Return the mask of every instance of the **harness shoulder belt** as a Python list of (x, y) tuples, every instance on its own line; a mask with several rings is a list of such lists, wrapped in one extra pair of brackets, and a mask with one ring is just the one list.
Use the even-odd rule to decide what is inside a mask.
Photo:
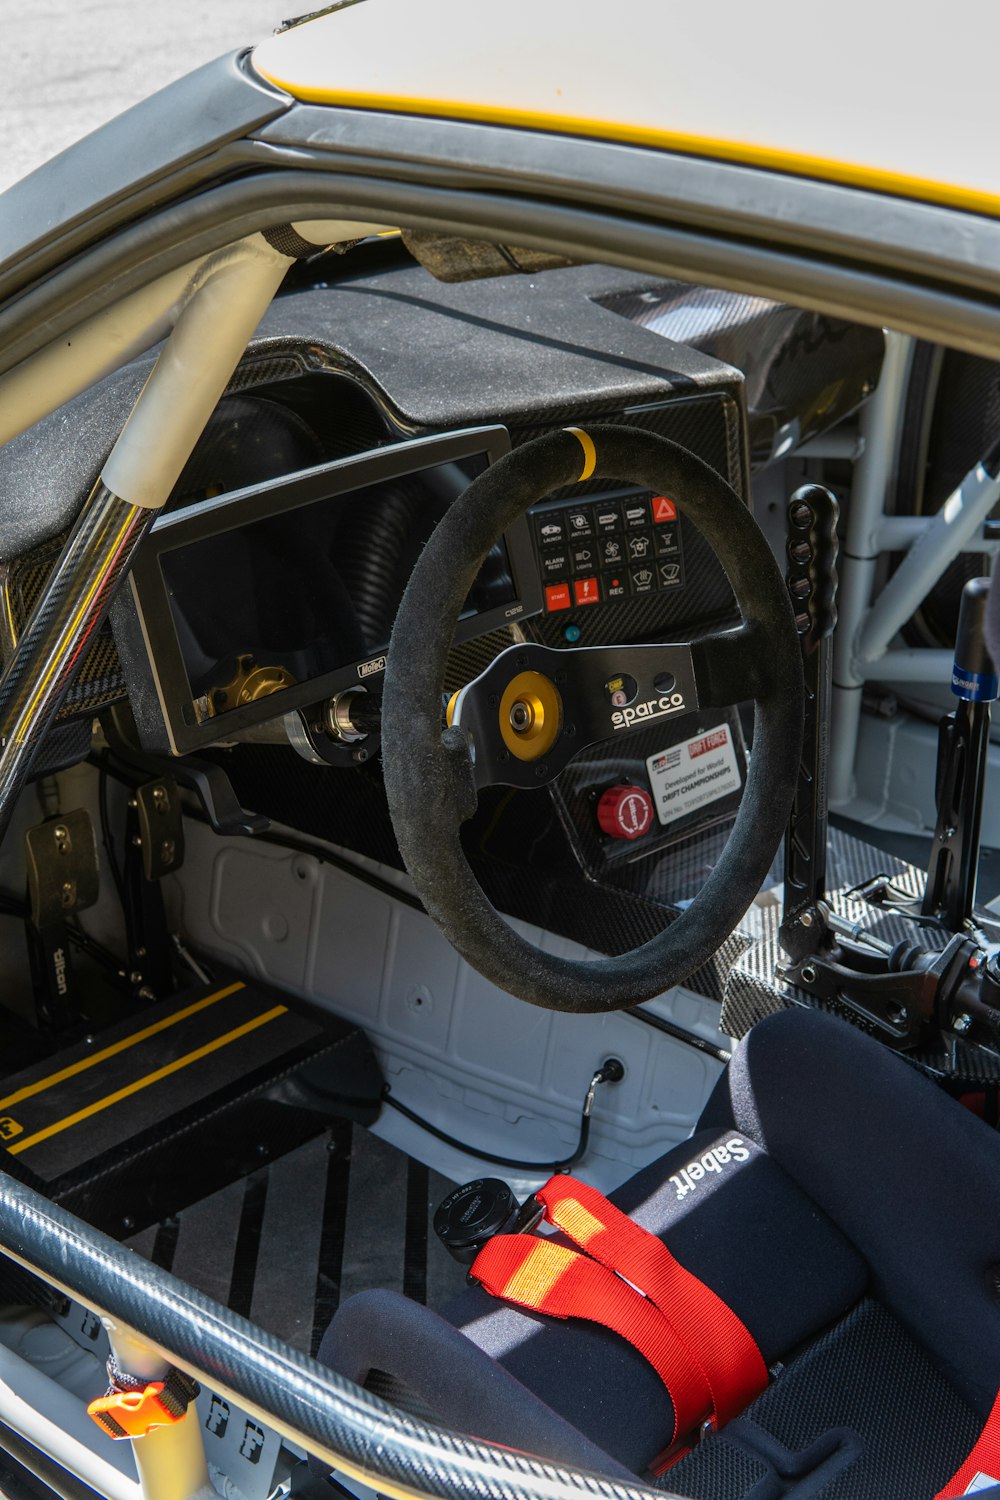
[(470, 1273), (491, 1294), (538, 1312), (561, 1318), (578, 1317), (603, 1325), (626, 1339), (653, 1365), (671, 1396), (675, 1421), (672, 1442), (709, 1420), (717, 1428), (744, 1409), (768, 1384), (767, 1368), (752, 1336), (728, 1304), (677, 1261), (663, 1242), (628, 1218), (596, 1190), (569, 1176), (554, 1176), (535, 1195), (548, 1222), (565, 1233), (586, 1255), (531, 1235), (497, 1235), (483, 1247)]
[(1000, 1395), (999, 1393), (981, 1434), (968, 1457), (945, 1487), (937, 1493), (935, 1500), (952, 1500), (956, 1497), (974, 1494), (1000, 1484)]

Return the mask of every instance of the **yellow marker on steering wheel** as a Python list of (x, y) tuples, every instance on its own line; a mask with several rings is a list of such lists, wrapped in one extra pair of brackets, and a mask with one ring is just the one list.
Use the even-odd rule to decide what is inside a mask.
[(582, 429), (574, 427), (563, 429), (577, 438), (581, 445), (584, 455), (584, 463), (583, 468), (576, 482), (584, 482), (592, 476), (595, 470), (597, 458), (595, 444), (587, 432)]

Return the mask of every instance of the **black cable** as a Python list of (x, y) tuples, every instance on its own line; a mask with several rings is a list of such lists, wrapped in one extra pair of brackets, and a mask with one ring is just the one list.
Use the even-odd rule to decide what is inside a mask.
[(589, 1139), (590, 1117), (585, 1114), (581, 1116), (580, 1132), (576, 1149), (570, 1157), (558, 1162), (531, 1162), (505, 1157), (475, 1148), (454, 1138), (421, 1117), (408, 1107), (392, 1097), (387, 1084), (382, 1097), (384, 1102), (434, 1137), (464, 1154), (504, 1167), (532, 1172), (554, 1172), (567, 1171), (579, 1161), (585, 1153)]
[(121, 979), (124, 971), (123, 962), (110, 950), (89, 934), (78, 923), (68, 923), (66, 929), (69, 940), (75, 947), (101, 965), (116, 979)]
[(98, 767), (99, 773), (98, 792), (99, 814), (102, 832), (102, 840), (111, 874), (123, 912), (125, 908), (125, 892), (124, 881), (111, 834), (107, 794), (107, 787), (109, 771), (107, 752), (100, 759)]
[(732, 1055), (729, 1051), (706, 1039), (681, 1027), (674, 1022), (647, 1012), (638, 1007), (628, 1007), (623, 1014), (654, 1028), (684, 1044), (709, 1055), (727, 1065)]
[(576, 1148), (569, 1157), (556, 1162), (530, 1162), (502, 1156), (475, 1148), (456, 1139), (424, 1119), (408, 1107), (392, 1097), (389, 1084), (384, 1085), (382, 1100), (405, 1117), (444, 1143), (465, 1154), (508, 1168), (532, 1172), (563, 1172), (569, 1170), (580, 1161), (586, 1151), (589, 1140), (591, 1111), (596, 1088), (601, 1083), (620, 1082), (626, 1070), (617, 1058), (608, 1058), (594, 1074), (586, 1095), (581, 1113), (580, 1130)]
[[(264, 830), (253, 834), (252, 843), (263, 843), (309, 855), (319, 862), (350, 875), (361, 882), (418, 912), (426, 912), (423, 904), (416, 895), (347, 858), (306, 838), (296, 837), (294, 831), (279, 831)], [(106, 774), (131, 790), (135, 787), (139, 772), (134, 768), (128, 771), (116, 767), (111, 760), (112, 752), (106, 752), (99, 760), (92, 756), (88, 758), (90, 762), (105, 770)], [(183, 816), (208, 827), (214, 826), (200, 805), (183, 804), (182, 808)]]
[[(77, 925), (67, 922), (66, 929), (67, 937), (74, 946), (91, 957), (117, 975), (121, 972), (122, 962), (108, 949), (96, 939), (87, 934)], [(0, 916), (11, 916), (26, 922), (29, 917), (29, 908), (26, 901), (5, 893), (0, 893)]]

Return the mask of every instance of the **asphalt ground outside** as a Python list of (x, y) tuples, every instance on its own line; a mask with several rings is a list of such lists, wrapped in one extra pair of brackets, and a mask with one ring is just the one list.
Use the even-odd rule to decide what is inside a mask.
[(265, 39), (283, 19), (317, 8), (320, 0), (119, 0), (37, 0), (34, 5), (0, 0), (5, 52), (4, 80), (0, 95), (0, 191), (112, 117), (177, 78), (220, 55)]

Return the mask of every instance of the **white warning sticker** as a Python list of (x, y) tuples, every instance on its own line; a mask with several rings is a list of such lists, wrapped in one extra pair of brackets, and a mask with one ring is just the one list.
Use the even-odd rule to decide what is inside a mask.
[(647, 758), (646, 764), (659, 821), (665, 825), (684, 817), (697, 810), (741, 788), (741, 778), (729, 725), (723, 724)]
[(978, 1472), (973, 1478), (963, 1493), (967, 1495), (981, 1492), (991, 1488), (998, 1484), (998, 1480), (982, 1472)]
[(206, 1459), (233, 1481), (233, 1487), (247, 1500), (264, 1500), (273, 1491), (275, 1468), (281, 1443), (279, 1434), (248, 1415), (233, 1404), (203, 1387), (197, 1400), (198, 1419), (202, 1426)]

